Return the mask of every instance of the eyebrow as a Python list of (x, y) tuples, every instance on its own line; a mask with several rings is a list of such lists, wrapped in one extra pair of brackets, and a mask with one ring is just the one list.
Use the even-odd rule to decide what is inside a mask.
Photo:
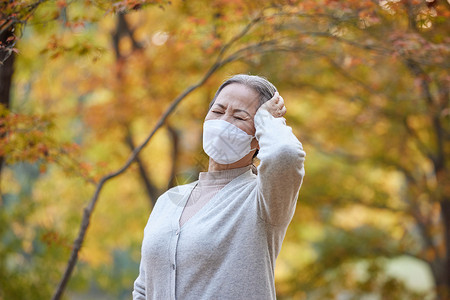
[[(242, 109), (235, 109), (233, 110), (234, 114), (236, 112), (242, 112), (246, 113), (250, 118), (252, 116), (246, 111)], [(215, 103), (215, 105), (219, 106), (224, 109), (225, 109), (227, 108), (223, 105), (218, 103)]]

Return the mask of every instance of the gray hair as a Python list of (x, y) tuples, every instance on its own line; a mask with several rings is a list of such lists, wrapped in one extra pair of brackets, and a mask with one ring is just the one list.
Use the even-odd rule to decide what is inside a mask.
[(260, 106), (272, 98), (277, 90), (275, 86), (265, 78), (260, 76), (252, 75), (241, 74), (237, 74), (223, 82), (216, 92), (211, 102), (210, 102), (208, 110), (211, 108), (218, 96), (224, 87), (233, 83), (237, 83), (242, 84), (252, 89), (257, 92), (260, 96), (259, 102), (260, 100), (259, 106)]

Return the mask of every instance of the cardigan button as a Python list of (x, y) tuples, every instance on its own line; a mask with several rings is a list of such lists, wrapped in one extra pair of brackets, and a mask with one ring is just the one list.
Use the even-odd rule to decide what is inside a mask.
[(172, 268), (174, 271), (176, 267), (175, 264), (172, 264)]

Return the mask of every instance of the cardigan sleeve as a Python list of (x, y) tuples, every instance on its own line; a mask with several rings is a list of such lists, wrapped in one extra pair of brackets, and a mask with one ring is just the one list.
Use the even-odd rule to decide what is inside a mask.
[(260, 149), (258, 155), (260, 162), (258, 169), (257, 181), (258, 195), (258, 208), (260, 216), (266, 223), (276, 226), (279, 225), (287, 225), (291, 220), (294, 213), (298, 195), (305, 174), (304, 167), (305, 153), (300, 142), (292, 132), (292, 128), (287, 126), (284, 118), (276, 118), (266, 109), (260, 108), (255, 115), (254, 119), (256, 131), (255, 135), (259, 143)]
[(145, 300), (146, 298), (145, 279), (145, 273), (143, 259), (141, 256), (141, 261), (139, 270), (139, 274), (137, 278), (134, 283), (134, 288), (132, 293), (133, 299), (134, 300)]

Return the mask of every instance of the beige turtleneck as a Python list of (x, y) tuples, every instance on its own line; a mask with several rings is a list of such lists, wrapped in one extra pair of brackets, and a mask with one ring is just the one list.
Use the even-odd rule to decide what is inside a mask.
[(179, 221), (181, 227), (211, 199), (226, 185), (232, 180), (242, 174), (249, 170), (251, 167), (250, 165), (244, 167), (225, 170), (206, 172), (201, 172), (199, 175), (199, 179), (197, 184), (190, 195)]

